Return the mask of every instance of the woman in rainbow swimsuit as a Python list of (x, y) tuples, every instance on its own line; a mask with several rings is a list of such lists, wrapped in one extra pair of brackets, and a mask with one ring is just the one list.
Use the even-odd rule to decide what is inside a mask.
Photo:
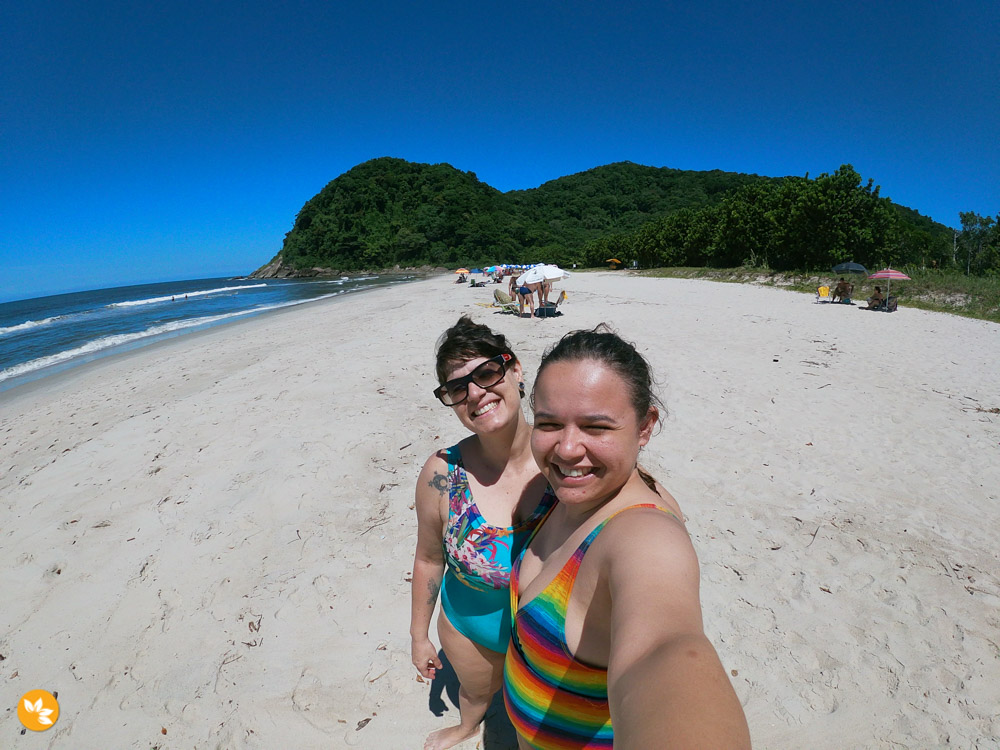
[(437, 349), (437, 374), (440, 385), (433, 393), (473, 433), (455, 445), (430, 456), (418, 477), (415, 498), (418, 532), (412, 582), (410, 635), (412, 662), (422, 677), (431, 680), (442, 665), (428, 632), (439, 593), (442, 607), (436, 626), (440, 642), (459, 679), (460, 724), (433, 732), (424, 743), (425, 750), (445, 750), (475, 735), (493, 695), (502, 685), (504, 655), (510, 639), (510, 565), (543, 515), (556, 502), (530, 451), (530, 430), (520, 404), (524, 391), (522, 367), (503, 336), (463, 316), (442, 338)]
[(543, 356), (532, 398), (534, 413), (531, 447), (539, 467), (558, 497), (514, 564), (511, 579), (513, 630), (505, 666), (504, 699), (522, 749), (567, 750), (574, 748), (750, 748), (750, 738), (742, 707), (702, 624), (697, 557), (675, 505), (652, 489), (637, 464), (638, 452), (648, 441), (659, 416), (648, 365), (633, 346), (600, 325), (596, 330), (569, 333)]

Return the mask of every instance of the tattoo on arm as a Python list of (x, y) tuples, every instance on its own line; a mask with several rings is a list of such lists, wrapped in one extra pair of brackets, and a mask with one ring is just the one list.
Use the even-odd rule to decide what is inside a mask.
[(435, 489), (443, 496), (447, 493), (449, 484), (447, 475), (436, 473), (428, 483), (429, 486)]
[(432, 580), (427, 583), (428, 593), (428, 604), (432, 606), (436, 603), (440, 587), (440, 583)]

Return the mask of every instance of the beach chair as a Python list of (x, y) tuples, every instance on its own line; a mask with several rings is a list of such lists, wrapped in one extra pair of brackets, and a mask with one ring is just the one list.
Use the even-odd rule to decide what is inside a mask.
[(520, 316), (519, 304), (507, 294), (499, 289), (494, 289), (494, 306), (501, 308), (501, 312), (505, 313), (509, 312)]
[(830, 286), (822, 286), (818, 288), (816, 296), (816, 303), (829, 303), (833, 301), (830, 294)]

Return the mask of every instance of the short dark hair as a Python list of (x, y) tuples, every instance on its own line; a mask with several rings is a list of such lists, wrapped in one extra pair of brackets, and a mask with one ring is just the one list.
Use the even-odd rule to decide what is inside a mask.
[[(645, 418), (651, 407), (655, 407), (664, 415), (665, 409), (654, 391), (654, 380), (648, 364), (632, 343), (625, 341), (604, 322), (591, 330), (577, 330), (566, 334), (545, 352), (535, 377), (536, 385), (547, 366), (557, 362), (566, 361), (592, 360), (610, 367), (626, 382), (633, 407), (640, 421)], [(531, 398), (531, 404), (534, 409), (534, 391)]]
[(513, 358), (508, 367), (516, 363), (517, 359), (503, 334), (496, 333), (487, 326), (473, 322), (468, 316), (463, 315), (453, 326), (446, 330), (439, 340), (436, 347), (436, 372), (439, 384), (443, 384), (447, 378), (448, 370), (454, 366), (478, 357), (491, 358), (501, 354), (510, 354)]

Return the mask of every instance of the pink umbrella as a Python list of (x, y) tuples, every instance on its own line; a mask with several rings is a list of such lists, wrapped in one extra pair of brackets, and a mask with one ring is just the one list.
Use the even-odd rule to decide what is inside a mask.
[(881, 280), (883, 279), (887, 281), (886, 298), (888, 304), (889, 292), (891, 284), (891, 280), (912, 280), (904, 273), (890, 268), (886, 268), (867, 276), (871, 280)]

